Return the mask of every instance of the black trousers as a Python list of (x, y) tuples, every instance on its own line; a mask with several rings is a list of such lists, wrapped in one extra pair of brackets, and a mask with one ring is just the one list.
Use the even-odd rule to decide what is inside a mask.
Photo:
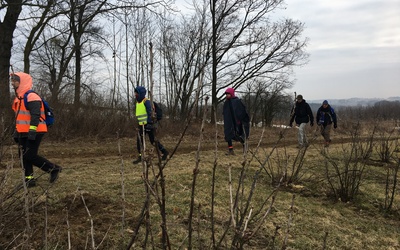
[[(137, 139), (137, 149), (139, 154), (141, 154), (141, 149), (143, 146), (143, 126), (139, 126), (139, 131)], [(155, 140), (154, 129), (154, 128), (146, 130), (145, 131), (145, 135), (147, 134), (149, 138), (151, 144), (154, 145)], [(158, 143), (158, 149), (159, 149), (161, 153), (165, 153), (165, 149), (163, 145), (159, 142)]]
[[(37, 134), (35, 140), (30, 140), (26, 137), (19, 138), (18, 142), (22, 149), (23, 159), (23, 165), (25, 172), (25, 176), (33, 176), (33, 165), (48, 173), (52, 170), (58, 167), (43, 157), (38, 155), (39, 147), (44, 134)], [(21, 153), (21, 151), (18, 152)]]

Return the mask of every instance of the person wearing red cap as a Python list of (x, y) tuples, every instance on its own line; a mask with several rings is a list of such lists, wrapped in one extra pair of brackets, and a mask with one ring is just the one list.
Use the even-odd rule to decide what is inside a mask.
[(45, 120), (44, 106), (42, 100), (39, 95), (34, 92), (29, 93), (27, 96), (27, 101), (25, 106), (24, 97), (25, 93), (33, 87), (32, 78), (28, 73), (18, 72), (9, 76), (16, 95), (12, 107), (16, 115), (16, 125), (14, 135), (15, 142), (18, 143), (22, 150), (21, 151), (23, 162), (23, 166), (25, 174), (25, 182), (28, 187), (33, 187), (36, 185), (36, 181), (33, 175), (33, 166), (36, 166), (42, 170), (50, 174), (49, 182), (52, 183), (56, 181), (62, 169), (60, 166), (52, 163), (42, 156), (38, 155), (39, 146), (43, 137), (47, 131), (47, 126)]
[(235, 90), (232, 88), (227, 88), (225, 92), (226, 98), (223, 107), (224, 129), (225, 140), (228, 144), (228, 148), (227, 155), (234, 155), (233, 146), (232, 140), (239, 141), (243, 144), (248, 139), (249, 135), (249, 127), (250, 119), (245, 106), (242, 102), (241, 99), (235, 96)]

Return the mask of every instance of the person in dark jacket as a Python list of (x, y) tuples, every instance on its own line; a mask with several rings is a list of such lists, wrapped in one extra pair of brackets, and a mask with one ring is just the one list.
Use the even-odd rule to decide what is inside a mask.
[[(144, 135), (147, 134), (152, 145), (154, 145), (155, 139), (155, 131), (156, 121), (152, 120), (152, 109), (151, 101), (146, 98), (146, 90), (143, 86), (139, 86), (135, 88), (136, 106), (136, 115), (138, 122), (139, 127), (139, 131), (137, 139), (137, 148), (139, 155), (137, 159), (133, 161), (133, 164), (141, 163), (142, 159), (142, 154), (141, 154), (143, 146)], [(157, 147), (162, 154), (162, 160), (167, 160), (168, 152), (159, 141)]]
[(227, 155), (234, 155), (233, 146), (232, 140), (239, 141), (243, 144), (249, 137), (249, 127), (250, 119), (245, 106), (239, 98), (235, 96), (235, 90), (232, 88), (227, 88), (225, 92), (226, 96), (226, 99), (223, 106), (224, 130), (225, 140), (228, 144), (228, 148)]
[(321, 107), (318, 109), (316, 117), (316, 121), (317, 121), (320, 128), (321, 135), (323, 136), (324, 140), (325, 147), (328, 147), (331, 141), (330, 134), (331, 128), (333, 123), (333, 125), (336, 130), (337, 126), (337, 121), (336, 114), (334, 110), (329, 104), (327, 100), (324, 100)]
[(11, 83), (15, 91), (16, 96), (13, 103), (13, 109), (16, 115), (16, 125), (14, 135), (14, 140), (21, 148), (22, 158), (25, 175), (25, 182), (27, 187), (32, 187), (36, 186), (36, 180), (33, 175), (33, 165), (50, 174), (49, 182), (54, 183), (57, 179), (62, 169), (60, 166), (52, 163), (42, 156), (38, 155), (39, 146), (43, 137), (48, 130), (45, 120), (44, 106), (42, 100), (39, 95), (34, 92), (29, 93), (26, 98), (27, 100), (25, 107), (24, 97), (25, 93), (32, 88), (33, 84), (32, 78), (29, 74), (22, 72), (17, 72), (10, 75)]
[(310, 121), (310, 125), (313, 126), (314, 124), (314, 117), (311, 109), (308, 103), (304, 100), (302, 95), (298, 95), (296, 98), (296, 102), (293, 113), (290, 120), (289, 126), (292, 127), (293, 123), (294, 120), (299, 129), (298, 132), (298, 140), (299, 146), (300, 148), (306, 146), (308, 146), (308, 142), (306, 134), (306, 126)]

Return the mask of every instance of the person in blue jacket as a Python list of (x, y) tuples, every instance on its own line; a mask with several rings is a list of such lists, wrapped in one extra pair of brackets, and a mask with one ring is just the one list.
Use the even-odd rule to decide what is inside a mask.
[[(152, 145), (154, 145), (155, 141), (155, 121), (152, 120), (152, 108), (151, 101), (146, 98), (146, 90), (143, 86), (139, 86), (135, 88), (136, 108), (136, 117), (138, 122), (139, 128), (139, 132), (137, 138), (137, 148), (139, 155), (137, 159), (133, 161), (133, 164), (141, 163), (142, 159), (142, 154), (143, 144), (144, 140), (143, 135), (147, 134)], [(168, 152), (159, 141), (157, 147), (162, 154), (162, 160), (167, 160)]]
[(317, 121), (320, 128), (321, 135), (323, 136), (324, 140), (325, 147), (329, 147), (329, 145), (331, 141), (330, 133), (332, 125), (332, 123), (335, 130), (337, 127), (337, 119), (336, 114), (334, 110), (329, 104), (327, 100), (324, 100), (321, 106), (318, 110), (316, 116), (316, 121)]
[(244, 144), (245, 140), (249, 139), (250, 128), (250, 119), (245, 106), (239, 98), (235, 96), (235, 90), (232, 88), (227, 88), (225, 92), (226, 96), (226, 99), (223, 106), (224, 130), (225, 140), (228, 144), (228, 148), (227, 155), (234, 155), (233, 146), (232, 140), (238, 141)]

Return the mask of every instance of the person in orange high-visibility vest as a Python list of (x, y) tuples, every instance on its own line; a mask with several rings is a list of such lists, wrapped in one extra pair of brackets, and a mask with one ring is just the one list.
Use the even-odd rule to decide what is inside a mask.
[[(148, 134), (151, 144), (154, 145), (155, 139), (154, 129), (156, 124), (153, 124), (157, 121), (153, 121), (151, 117), (152, 113), (152, 108), (150, 100), (146, 98), (146, 90), (143, 86), (139, 86), (135, 88), (136, 108), (136, 112), (135, 112), (139, 127), (139, 131), (137, 139), (137, 149), (139, 154), (137, 159), (133, 161), (133, 164), (141, 163), (142, 159), (141, 149), (143, 148), (143, 137), (144, 133)], [(162, 160), (166, 160), (168, 156), (168, 152), (159, 141), (157, 147), (162, 154)]]
[(33, 165), (38, 167), (44, 171), (50, 174), (50, 184), (56, 181), (62, 169), (60, 166), (52, 163), (45, 158), (38, 155), (39, 146), (44, 135), (48, 131), (45, 119), (44, 107), (40, 96), (34, 92), (29, 93), (27, 96), (27, 104), (25, 107), (24, 96), (25, 93), (32, 88), (32, 77), (28, 74), (22, 72), (18, 72), (10, 75), (10, 79), (16, 95), (12, 107), (15, 113), (15, 123), (16, 123), (14, 135), (15, 142), (18, 143), (22, 150), (23, 166), (25, 173), (25, 182), (28, 188), (36, 185), (36, 180), (33, 176)]

